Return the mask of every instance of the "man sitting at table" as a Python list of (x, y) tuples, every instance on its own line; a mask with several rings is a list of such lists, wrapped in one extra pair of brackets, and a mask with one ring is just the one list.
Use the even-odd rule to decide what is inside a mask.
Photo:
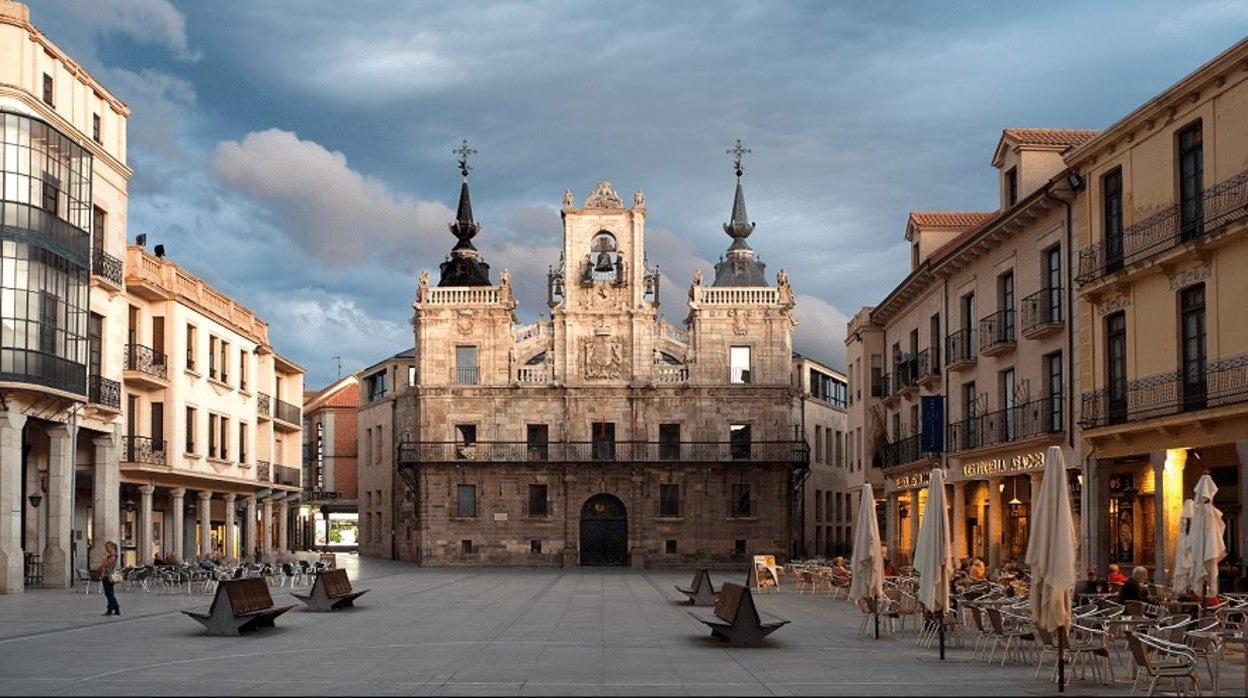
[(1104, 581), (1097, 579), (1095, 566), (1086, 568), (1086, 578), (1080, 581), (1077, 585), (1075, 590), (1076, 596), (1081, 598), (1087, 595), (1105, 593), (1106, 586)]
[(1148, 573), (1147, 569), (1141, 566), (1137, 566), (1133, 570), (1130, 578), (1123, 585), (1119, 593), (1119, 603), (1124, 603), (1127, 601), (1137, 601), (1148, 603), (1150, 598), (1145, 587), (1147, 583)]

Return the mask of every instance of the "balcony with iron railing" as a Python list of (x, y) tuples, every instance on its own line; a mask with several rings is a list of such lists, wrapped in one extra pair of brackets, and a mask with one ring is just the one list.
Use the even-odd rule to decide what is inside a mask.
[(1062, 289), (1057, 287), (1043, 289), (1022, 299), (1020, 307), (1021, 321), (1021, 334), (1027, 339), (1038, 339), (1061, 331), (1064, 325), (1062, 307)]
[(256, 461), (256, 475), (257, 481), (264, 483), (271, 482), (271, 463), (268, 461)]
[(1179, 371), (1151, 375), (1120, 384), (1114, 389), (1104, 388), (1082, 393), (1080, 424), (1085, 430), (1179, 414), (1196, 412), (1248, 402), (1248, 353), (1211, 361), (1189, 374)]
[(887, 374), (877, 374), (873, 376), (871, 387), (871, 396), (879, 398), (886, 397), (891, 394), (890, 387), (891, 375)]
[(915, 363), (916, 382), (921, 386), (927, 387), (939, 380), (940, 374), (939, 349), (935, 347), (930, 347), (919, 352), (914, 359)]
[(123, 265), (120, 259), (109, 254), (103, 250), (98, 248), (92, 250), (92, 277), (106, 281), (116, 288), (121, 289), (123, 285)]
[(938, 456), (938, 454), (925, 452), (922, 449), (922, 434), (915, 435), (888, 443), (877, 453), (873, 465), (885, 469), (901, 466)]
[(300, 406), (277, 399), (273, 400), (273, 410), (274, 424), (276, 428), (283, 428), (287, 431), (293, 431), (301, 428), (301, 410)]
[(272, 415), (272, 399), (270, 395), (262, 392), (257, 392), (257, 411), (258, 417), (262, 418), (271, 419)]
[(480, 381), (479, 371), (479, 367), (462, 367), (455, 369), (456, 384), (461, 385), (478, 385)]
[(155, 465), (163, 466), (167, 464), (166, 443), (162, 440), (155, 440), (151, 437), (139, 436), (123, 436), (122, 443), (122, 451), (120, 457), (121, 463)]
[(128, 344), (125, 351), (123, 379), (129, 383), (134, 383), (151, 388), (163, 388), (168, 386), (168, 365), (166, 355), (147, 346), (136, 344)]
[(1081, 250), (1079, 256), (1079, 271), (1075, 281), (1082, 287), (1133, 266), (1142, 266), (1187, 243), (1209, 238), (1224, 232), (1230, 224), (1248, 217), (1248, 170), (1203, 190), (1194, 214), (1184, 218), (1181, 204), (1175, 203), (1124, 229), (1121, 236), (1121, 244), (1110, 244), (1104, 240)]
[(273, 464), (272, 469), (273, 476), (272, 483), (285, 486), (298, 487), (301, 485), (301, 473), (299, 468)]
[(120, 410), (121, 402), (121, 383), (98, 375), (90, 375), (88, 379), (88, 403), (105, 407), (115, 410)]
[(434, 463), (462, 465), (468, 462), (516, 463), (536, 460), (567, 464), (611, 462), (618, 463), (650, 463), (676, 461), (684, 463), (738, 463), (742, 464), (777, 463), (803, 466), (809, 462), (809, 448), (805, 441), (665, 442), (599, 440), (579, 442), (552, 442), (537, 444), (525, 441), (479, 441), (471, 443), (438, 441), (401, 443), (397, 449), (400, 464)]
[(889, 373), (882, 376), (882, 384), (884, 388), (883, 401), (887, 404), (892, 405), (899, 401), (898, 376), (894, 373)]
[(1063, 401), (1061, 395), (1042, 398), (1004, 409), (948, 424), (946, 446), (950, 453), (1015, 442), (1064, 432)]
[(1015, 333), (1015, 317), (1013, 308), (998, 311), (982, 319), (979, 325), (979, 354), (986, 356), (993, 356), (1005, 353), (1014, 349), (1016, 344)]
[(977, 360), (975, 336), (975, 329), (966, 328), (950, 334), (946, 337), (945, 364), (946, 370), (955, 371), (974, 365)]
[(894, 374), (896, 378), (896, 383), (894, 387), (894, 391), (904, 396), (917, 390), (918, 386), (918, 365), (917, 360), (913, 357), (907, 357), (894, 364)]

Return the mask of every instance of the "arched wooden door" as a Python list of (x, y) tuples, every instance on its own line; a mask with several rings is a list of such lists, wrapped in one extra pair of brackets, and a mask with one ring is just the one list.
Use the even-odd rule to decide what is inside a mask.
[(588, 499), (582, 507), (580, 530), (580, 565), (585, 566), (628, 566), (628, 557), (627, 513), (623, 501), (611, 494), (598, 494)]

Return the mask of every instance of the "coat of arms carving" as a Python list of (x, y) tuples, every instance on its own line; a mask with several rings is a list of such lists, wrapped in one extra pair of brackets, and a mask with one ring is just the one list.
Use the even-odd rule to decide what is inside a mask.
[(623, 372), (623, 349), (621, 339), (617, 337), (596, 336), (581, 339), (581, 356), (582, 376), (588, 380), (620, 379)]

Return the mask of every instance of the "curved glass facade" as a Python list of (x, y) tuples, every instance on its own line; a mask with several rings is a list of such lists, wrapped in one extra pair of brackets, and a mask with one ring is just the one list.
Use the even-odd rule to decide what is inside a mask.
[(0, 111), (0, 381), (30, 383), (81, 394), (86, 393), (87, 333), (91, 207), (91, 155), (59, 131), (40, 120), (27, 115)]

